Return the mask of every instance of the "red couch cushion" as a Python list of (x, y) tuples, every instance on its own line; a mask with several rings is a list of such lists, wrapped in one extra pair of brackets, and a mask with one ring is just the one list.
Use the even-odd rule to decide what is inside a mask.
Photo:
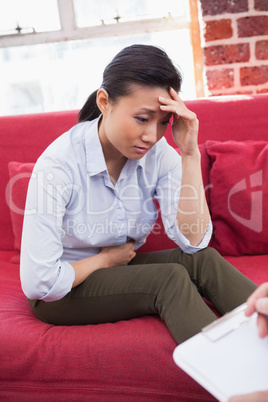
[(233, 141), (220, 142), (216, 141), (207, 141), (207, 150), (212, 162), (212, 166), (210, 174), (210, 206), (213, 224), (215, 229), (214, 234), (213, 245), (222, 255), (245, 255), (266, 254), (268, 249), (268, 211), (265, 207), (265, 202), (268, 198), (268, 143), (263, 141), (243, 141), (239, 142)]

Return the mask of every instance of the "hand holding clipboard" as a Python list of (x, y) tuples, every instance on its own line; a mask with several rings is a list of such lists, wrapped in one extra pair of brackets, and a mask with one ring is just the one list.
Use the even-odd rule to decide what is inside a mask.
[(260, 337), (263, 338), (268, 335), (268, 282), (263, 284), (257, 289), (253, 293), (249, 298), (247, 302), (247, 308), (245, 312), (246, 316), (249, 316), (256, 312), (258, 313), (257, 323)]
[[(257, 324), (260, 338), (263, 338), (268, 335), (268, 283), (264, 283), (250, 296), (247, 302), (247, 307), (245, 313), (246, 316), (249, 316), (255, 312), (258, 312)], [(268, 389), (267, 391), (257, 392), (245, 395), (235, 396), (230, 398), (229, 402), (262, 402), (268, 401)]]
[[(248, 300), (248, 305), (243, 305), (212, 323), (200, 333), (178, 346), (173, 353), (175, 362), (220, 401), (228, 401), (233, 395), (241, 395), (240, 399), (236, 398), (236, 402), (246, 401), (245, 395), (262, 390), (262, 394), (255, 394), (255, 397), (267, 399), (252, 399), (252, 394), (250, 401), (268, 401), (268, 336), (268, 317), (262, 313), (258, 316), (257, 312), (261, 304), (267, 308), (268, 282), (257, 289)], [(264, 297), (265, 303), (261, 302)]]

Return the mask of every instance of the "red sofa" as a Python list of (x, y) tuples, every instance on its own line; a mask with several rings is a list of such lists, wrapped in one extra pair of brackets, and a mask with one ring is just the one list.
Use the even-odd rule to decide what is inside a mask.
[[(0, 149), (1, 155), (0, 198), (0, 228), (1, 234), (0, 257), (0, 400), (9, 401), (200, 401), (210, 401), (214, 398), (175, 365), (171, 356), (176, 345), (163, 322), (157, 317), (153, 316), (94, 326), (52, 326), (39, 321), (33, 314), (21, 289), (19, 275), (19, 252), (23, 209), (26, 191), (32, 165), (43, 150), (58, 136), (75, 124), (77, 111), (6, 117), (0, 117)], [(268, 210), (267, 206), (268, 184), (268, 94), (264, 95), (223, 97), (189, 101), (187, 106), (197, 113), (200, 123), (199, 139), (202, 156), (202, 166), (206, 192), (214, 226), (214, 232), (211, 244), (242, 272), (258, 284), (268, 280)], [(167, 239), (158, 220), (142, 251), (174, 247), (173, 243)], [(172, 144), (170, 131), (166, 138)]]

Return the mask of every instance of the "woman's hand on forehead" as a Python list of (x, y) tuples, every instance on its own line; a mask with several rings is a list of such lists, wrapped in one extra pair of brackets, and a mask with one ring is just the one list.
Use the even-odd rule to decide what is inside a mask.
[(159, 98), (160, 106), (160, 110), (172, 113), (173, 117), (172, 132), (174, 141), (180, 149), (182, 153), (188, 156), (194, 154), (198, 149), (198, 131), (199, 123), (197, 117), (195, 113), (189, 110), (180, 98), (177, 92), (172, 88), (170, 88), (170, 98), (166, 98), (161, 96)]

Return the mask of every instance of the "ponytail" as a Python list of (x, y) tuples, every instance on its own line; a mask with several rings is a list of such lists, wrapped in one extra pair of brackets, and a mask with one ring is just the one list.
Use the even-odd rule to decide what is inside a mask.
[(98, 90), (96, 90), (89, 96), (86, 102), (80, 111), (78, 115), (78, 120), (79, 124), (80, 122), (91, 121), (100, 116), (101, 113), (98, 107), (96, 102), (96, 98)]

